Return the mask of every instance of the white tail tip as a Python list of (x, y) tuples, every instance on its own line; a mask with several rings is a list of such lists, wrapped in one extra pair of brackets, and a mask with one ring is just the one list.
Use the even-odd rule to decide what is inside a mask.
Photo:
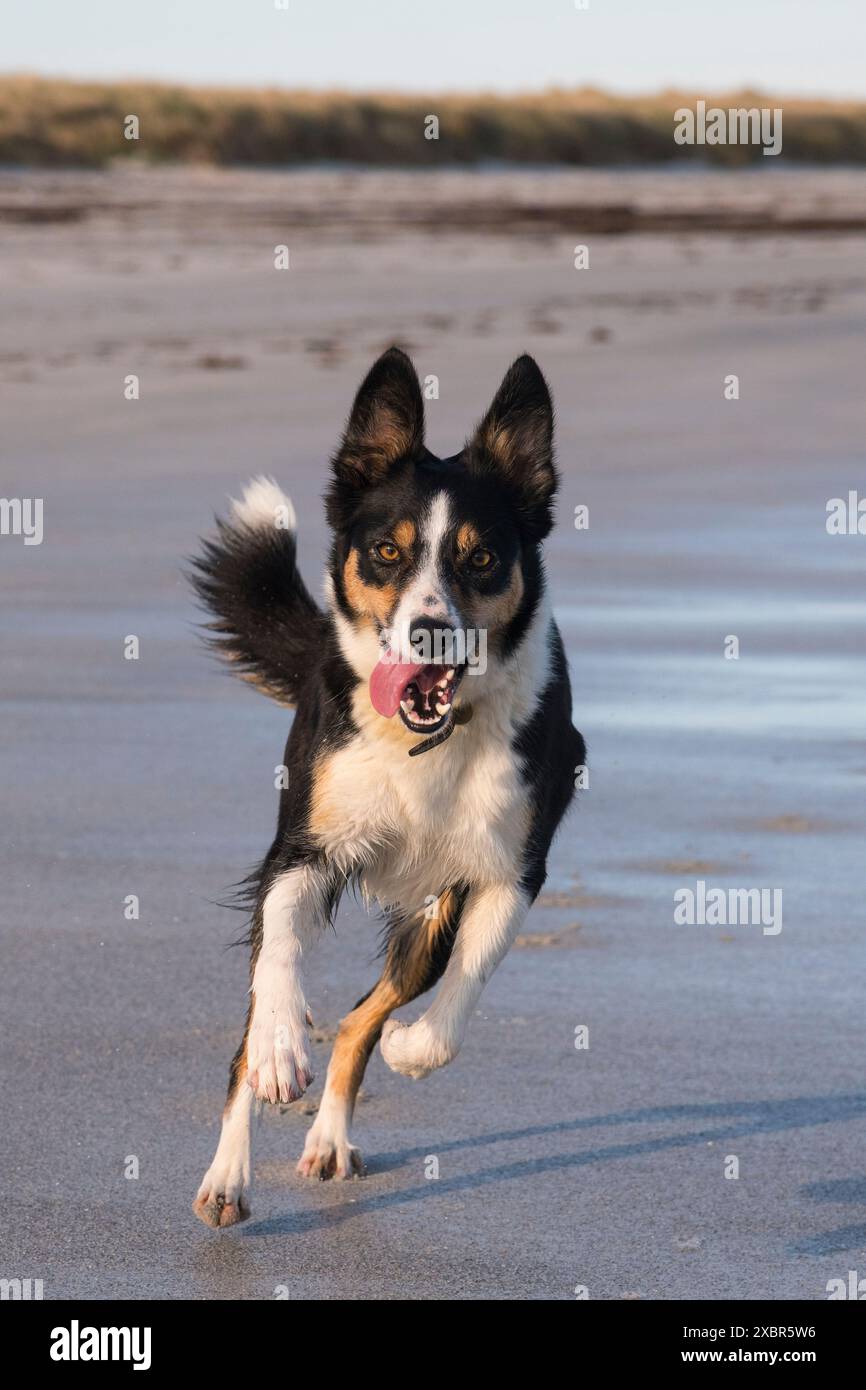
[(296, 514), (291, 501), (273, 479), (260, 474), (248, 483), (240, 500), (232, 498), (232, 508), (236, 520), (245, 526), (256, 529), (271, 527), (292, 532), (296, 531)]

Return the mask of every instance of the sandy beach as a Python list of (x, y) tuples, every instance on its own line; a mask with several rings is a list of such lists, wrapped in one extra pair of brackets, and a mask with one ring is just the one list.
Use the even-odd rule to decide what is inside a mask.
[[(866, 1267), (863, 852), (866, 733), (863, 692), (866, 537), (827, 534), (826, 502), (866, 486), (863, 450), (866, 172), (454, 172), (140, 170), (0, 173), (2, 495), (44, 499), (43, 544), (2, 536), (2, 1014), (0, 1170), (7, 1186), (1, 1275), (43, 1279), (45, 1297), (235, 1299), (399, 1299), (644, 1299), (825, 1299), (827, 1281)], [(547, 571), (571, 666), (576, 722), (590, 745), (590, 784), (557, 840), (549, 882), (518, 944), (490, 983), (459, 1059), (422, 1083), (395, 1076), (375, 1054), (358, 1108), (356, 1137), (370, 1170), (364, 1181), (309, 1186), (294, 1173), (339, 1018), (375, 978), (376, 925), (348, 903), (310, 968), (317, 1081), (301, 1103), (263, 1115), (257, 1137), (252, 1220), (219, 1234), (197, 1224), (189, 1205), (213, 1150), (229, 1060), (243, 1021), (246, 969), (237, 914), (216, 905), (268, 846), (276, 813), (275, 773), (290, 716), (220, 671), (203, 649), (181, 565), (250, 473), (273, 473), (296, 502), (303, 573), (318, 593), (327, 538), (320, 501), (329, 457), (358, 382), (376, 353), (396, 340), (439, 385), (427, 408), (430, 447), (455, 452), (521, 350), (536, 356), (554, 391), (562, 485)], [(674, 892), (697, 884), (783, 890), (783, 929), (675, 923)], [(291, 268), (274, 270), (274, 247), (285, 244)], [(124, 660), (126, 636), (139, 637), (140, 659)], [(588, 245), (589, 268), (575, 269), (575, 246)], [(140, 898), (139, 920), (123, 916), (130, 894)]]

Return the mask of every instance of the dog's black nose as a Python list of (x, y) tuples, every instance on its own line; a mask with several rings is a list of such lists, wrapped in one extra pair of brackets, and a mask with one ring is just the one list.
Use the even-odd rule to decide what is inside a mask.
[(453, 658), (449, 655), (453, 650), (455, 629), (445, 621), (425, 617), (414, 621), (410, 629), (410, 644), (420, 660), (428, 664), (446, 664)]

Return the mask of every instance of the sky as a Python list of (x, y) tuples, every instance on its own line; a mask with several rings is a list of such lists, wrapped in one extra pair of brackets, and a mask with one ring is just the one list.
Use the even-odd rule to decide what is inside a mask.
[(709, 94), (746, 86), (784, 94), (866, 97), (866, 0), (587, 0), (527, 0), (81, 0), (0, 0), (0, 71), (101, 78), (144, 77), (201, 84), (439, 92), (459, 90), (511, 92), (590, 85), (621, 93), (649, 92), (672, 86)]

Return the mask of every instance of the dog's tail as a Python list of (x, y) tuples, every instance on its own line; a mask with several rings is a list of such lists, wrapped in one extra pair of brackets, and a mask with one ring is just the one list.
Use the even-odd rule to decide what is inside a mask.
[(230, 517), (217, 520), (217, 536), (203, 542), (201, 553), (191, 561), (189, 577), (202, 603), (214, 618), (207, 626), (215, 635), (209, 643), (247, 681), (282, 705), (295, 706), (302, 682), (323, 647), (326, 619), (302, 581), (296, 565), (296, 520), (293, 505), (272, 479), (258, 476), (247, 485), (242, 500), (234, 500)]

